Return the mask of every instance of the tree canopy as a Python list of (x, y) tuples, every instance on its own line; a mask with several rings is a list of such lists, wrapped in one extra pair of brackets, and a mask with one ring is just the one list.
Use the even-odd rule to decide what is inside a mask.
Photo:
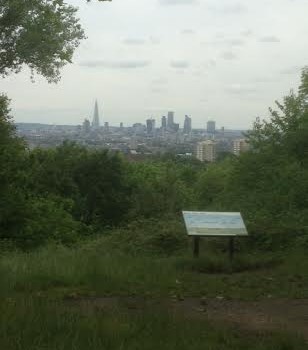
[(2, 0), (0, 4), (0, 75), (4, 77), (13, 72), (19, 72), (24, 65), (28, 66), (31, 70), (32, 74), (37, 73), (44, 76), (50, 82), (54, 82), (60, 79), (60, 69), (66, 64), (71, 62), (74, 50), (85, 37), (83, 30), (76, 15), (77, 9), (61, 0)]
[[(60, 77), (60, 72), (61, 68), (72, 61), (72, 57), (81, 40), (85, 38), (84, 32), (76, 16), (77, 8), (68, 4), (63, 0), (1, 0), (0, 5), (0, 76), (4, 77), (12, 73), (16, 73), (20, 71), (24, 65), (30, 68), (32, 76), (37, 73), (43, 76), (50, 82), (57, 82)], [(110, 0), (97, 0), (100, 1), (112, 1)], [(86, 0), (88, 3), (92, 0)]]

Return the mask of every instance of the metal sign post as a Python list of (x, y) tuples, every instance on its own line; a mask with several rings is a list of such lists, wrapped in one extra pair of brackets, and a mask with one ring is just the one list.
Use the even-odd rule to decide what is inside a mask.
[(229, 257), (231, 263), (233, 261), (234, 253), (234, 237), (230, 237), (229, 240)]
[(195, 236), (194, 239), (194, 257), (197, 257), (195, 258), (199, 257), (199, 250), (200, 236)]

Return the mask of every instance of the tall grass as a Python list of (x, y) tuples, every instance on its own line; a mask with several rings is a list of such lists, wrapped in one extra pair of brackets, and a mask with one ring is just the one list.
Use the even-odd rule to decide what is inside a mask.
[(204, 321), (198, 320), (186, 320), (168, 312), (159, 307), (146, 309), (141, 313), (125, 312), (117, 310), (108, 311), (80, 308), (66, 305), (58, 301), (49, 301), (44, 298), (21, 298), (0, 301), (0, 349), (7, 350), (95, 350), (101, 349), (111, 350), (155, 350), (159, 349), (174, 350), (242, 350), (298, 350), (306, 348), (302, 339), (285, 335), (277, 334), (252, 333), (229, 329), (223, 326), (214, 326)]
[(0, 291), (3, 295), (18, 291), (23, 292), (46, 291), (52, 289), (61, 289), (72, 288), (85, 293), (92, 291), (96, 293), (130, 294), (143, 293), (147, 291), (154, 293), (159, 291), (163, 292), (172, 287), (175, 283), (170, 277), (173, 273), (171, 264), (164, 258), (155, 259), (143, 256), (138, 257), (122, 254), (118, 251), (113, 252), (86, 245), (79, 248), (71, 249), (63, 247), (51, 246), (28, 254), (18, 252), (5, 255), (0, 261)]
[(16, 294), (44, 294), (60, 296), (97, 295), (135, 295), (162, 296), (200, 296), (215, 297), (222, 294), (225, 298), (248, 299), (262, 298), (270, 295), (274, 297), (308, 297), (308, 263), (304, 251), (286, 252), (276, 255), (272, 253), (237, 254), (232, 267), (229, 262), (227, 254), (218, 252), (214, 254), (207, 251), (198, 259), (193, 259), (190, 251), (184, 254), (167, 257), (124, 253), (119, 249), (112, 248), (103, 239), (98, 241), (72, 248), (53, 246), (48, 246), (40, 250), (29, 253), (18, 252), (3, 254), (0, 260), (0, 297), (8, 297)]

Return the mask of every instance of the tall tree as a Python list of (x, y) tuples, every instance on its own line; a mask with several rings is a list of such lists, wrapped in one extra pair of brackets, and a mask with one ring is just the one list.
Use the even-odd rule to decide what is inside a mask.
[(308, 70), (308, 66), (302, 70), (301, 81), (297, 94), (292, 91), (289, 95), (284, 98), (282, 103), (276, 101), (277, 109), (270, 109), (270, 116), (269, 120), (257, 120), (254, 124), (253, 128), (247, 135), (249, 141), (255, 151), (266, 151), (282, 153), (294, 156), (301, 161), (308, 157)]
[(14, 126), (10, 123), (9, 108), (9, 101), (7, 97), (3, 95), (0, 95), (0, 165), (1, 163), (0, 172), (0, 237), (4, 237), (17, 228), (21, 226), (23, 219), (23, 215), (19, 215), (24, 211), (25, 205), (24, 206), (25, 200), (23, 188), (24, 184), (23, 178), (24, 174), (23, 170), (25, 155), (25, 148), (22, 140), (16, 137)]

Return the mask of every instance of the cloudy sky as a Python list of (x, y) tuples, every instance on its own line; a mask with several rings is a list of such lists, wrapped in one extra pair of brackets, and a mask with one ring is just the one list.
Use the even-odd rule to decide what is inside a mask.
[(52, 86), (39, 77), (31, 84), (28, 70), (1, 80), (0, 90), (6, 92), (12, 99), (13, 113), (17, 122), (37, 122), (67, 124), (80, 124), (85, 117), (92, 117), (95, 99), (98, 99), (103, 121), (107, 121), (112, 125), (117, 125), (122, 121), (126, 126), (153, 116), (157, 120), (169, 110), (175, 110), (175, 119), (182, 125), (185, 114), (192, 115), (193, 127), (203, 127), (210, 118), (216, 120), (218, 125), (228, 128), (249, 128), (257, 116), (266, 117), (268, 109), (274, 102), (298, 86), (301, 68), (308, 64), (308, 0), (239, 0), (115, 0), (108, 2), (87, 4), (85, 0), (69, 0), (68, 2), (79, 7), (79, 16), (88, 37), (76, 52), (73, 64), (64, 68), (61, 82)]

